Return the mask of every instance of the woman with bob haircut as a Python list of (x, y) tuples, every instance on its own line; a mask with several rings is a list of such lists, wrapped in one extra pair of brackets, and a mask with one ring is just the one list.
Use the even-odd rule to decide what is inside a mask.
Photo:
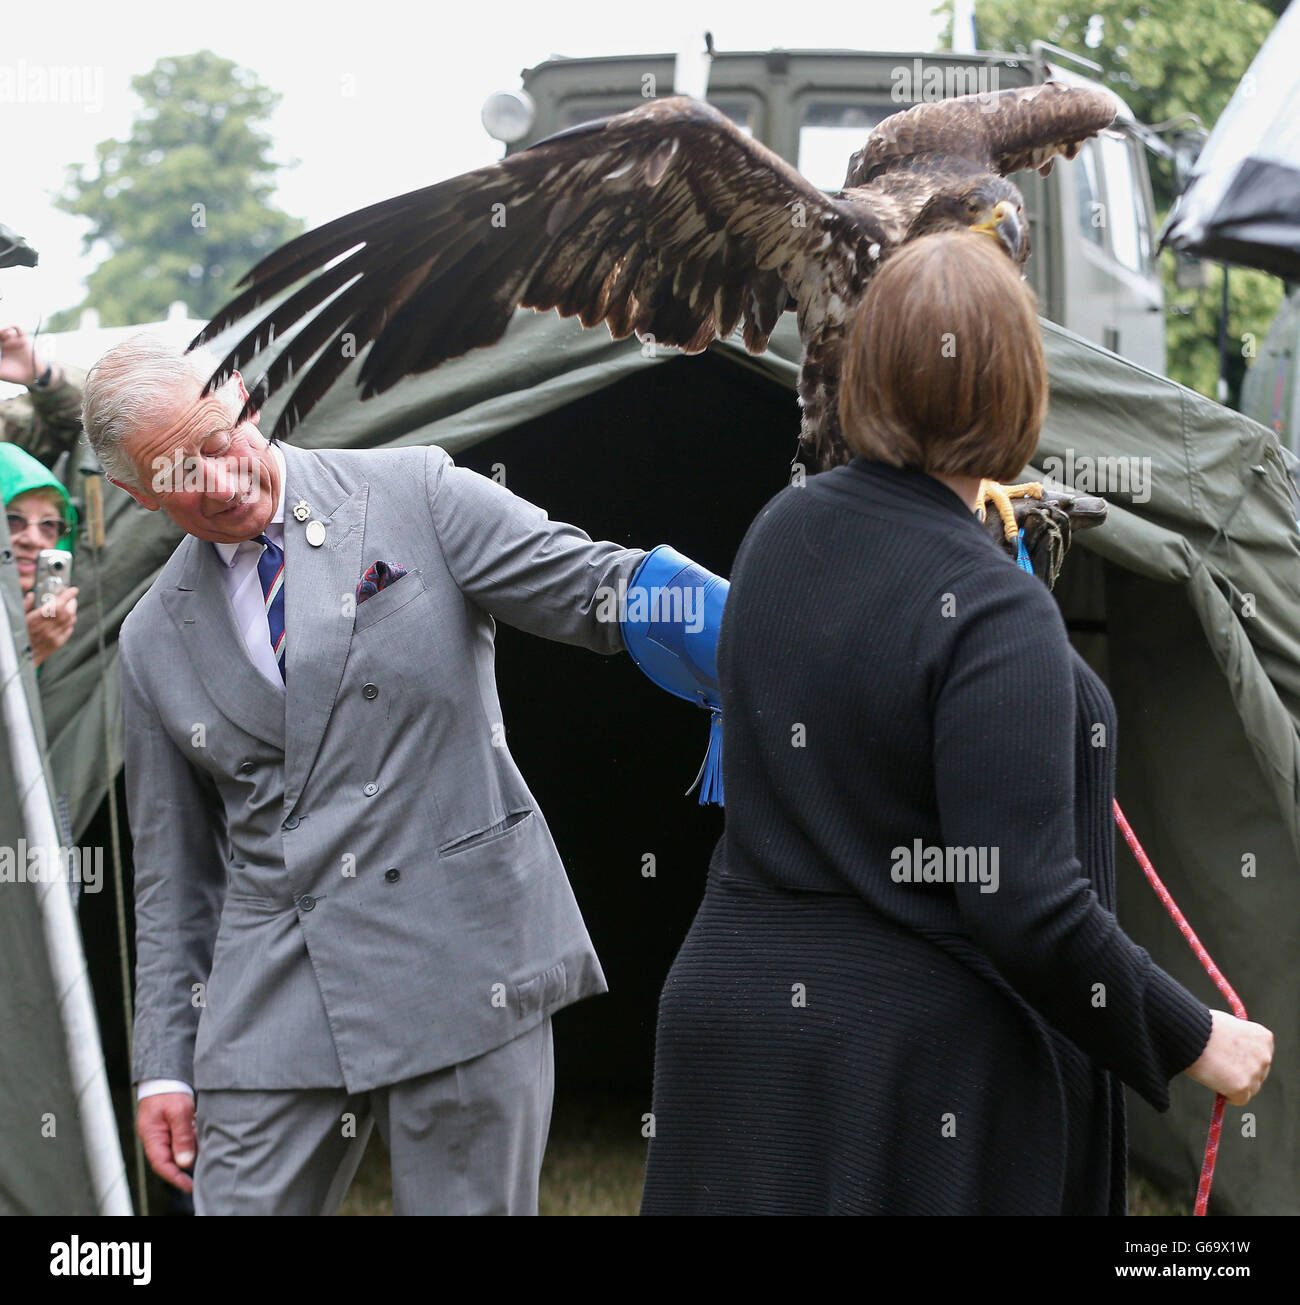
[(642, 1213), (1123, 1214), (1126, 1208), (1125, 1082), (1161, 1112), (1180, 1071), (1243, 1105), (1264, 1081), (1273, 1048), (1269, 1030), (1204, 1006), (1125, 935), (1115, 917), (1112, 817), (1116, 716), (1105, 686), (1071, 647), (1052, 594), (993, 543), (973, 512), (980, 479), (1014, 480), (1032, 457), (1047, 406), (1047, 382), (1033, 295), (995, 243), (963, 231), (917, 239), (892, 256), (872, 280), (847, 337), (839, 409), (854, 461), (779, 492), (752, 523), (736, 558), (718, 645), (724, 728), (725, 830), (711, 859), (705, 897), (664, 985), (658, 1017), (653, 1112)]

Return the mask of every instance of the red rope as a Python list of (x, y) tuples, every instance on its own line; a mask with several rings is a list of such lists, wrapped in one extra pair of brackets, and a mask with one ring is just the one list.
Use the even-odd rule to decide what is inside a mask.
[[(1193, 951), (1228, 1003), (1237, 1019), (1248, 1019), (1244, 1006), (1193, 931), (1170, 894), (1157, 875), (1118, 803), (1113, 801), (1115, 820), (1148, 880)], [(1194, 1214), (1201, 1217), (1206, 1214), (1220, 1140), (1225, 1097), (1220, 1094), (1216, 1096), (1196, 1198)]]

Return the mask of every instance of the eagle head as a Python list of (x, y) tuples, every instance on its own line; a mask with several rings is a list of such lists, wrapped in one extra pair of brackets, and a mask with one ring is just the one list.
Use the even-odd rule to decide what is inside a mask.
[(966, 228), (996, 241), (1018, 266), (1023, 266), (1029, 255), (1029, 232), (1024, 213), (1023, 198), (1015, 185), (1000, 176), (982, 176), (972, 181), (942, 188), (928, 200), (908, 230), (906, 240), (934, 232)]

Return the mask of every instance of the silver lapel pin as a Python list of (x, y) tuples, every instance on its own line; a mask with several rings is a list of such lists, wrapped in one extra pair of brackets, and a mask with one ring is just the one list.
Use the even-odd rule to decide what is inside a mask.
[(307, 543), (314, 548), (319, 548), (324, 544), (326, 537), (326, 528), (323, 522), (319, 520), (313, 520), (308, 523), (305, 533)]
[(305, 499), (300, 499), (295, 505), (292, 510), (295, 521), (304, 522), (310, 517), (311, 511), (310, 507)]

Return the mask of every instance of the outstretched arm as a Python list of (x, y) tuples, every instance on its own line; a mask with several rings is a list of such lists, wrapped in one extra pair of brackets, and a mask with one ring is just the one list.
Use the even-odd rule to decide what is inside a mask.
[(623, 547), (610, 541), (594, 541), (577, 526), (551, 521), (545, 511), (477, 472), (458, 467), (444, 451), (431, 445), (426, 457), (426, 486), (433, 527), (453, 578), (463, 593), (495, 617), (526, 632), (608, 654), (623, 651), (616, 600), (645, 556), (644, 550)]

